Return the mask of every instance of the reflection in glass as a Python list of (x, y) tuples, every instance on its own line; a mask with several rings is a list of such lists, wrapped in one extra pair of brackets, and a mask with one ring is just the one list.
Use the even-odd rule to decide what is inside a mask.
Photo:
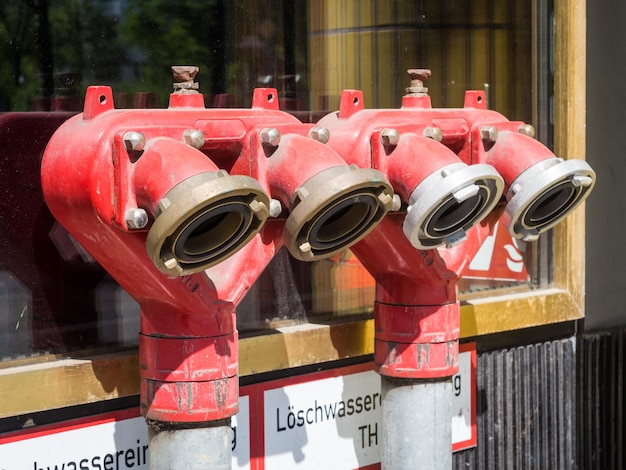
[(32, 346), (31, 330), (32, 304), (32, 296), (30, 291), (8, 271), (0, 268), (0, 358), (19, 358), (29, 354)]
[[(280, 107), (309, 123), (337, 109), (340, 92), (345, 88), (363, 89), (366, 108), (397, 108), (409, 82), (406, 69), (420, 67), (432, 69), (432, 76), (426, 83), (435, 107), (462, 106), (465, 89), (486, 90), (490, 107), (511, 118), (532, 122), (532, 10), (530, 1), (390, 0), (347, 0), (340, 2), (324, 0), (183, 0), (175, 3), (165, 0), (60, 0), (53, 2), (4, 2), (0, 9), (0, 111), (80, 111), (87, 85), (112, 85), (117, 107), (149, 108), (166, 106), (172, 83), (170, 65), (199, 65), (198, 81), (207, 107), (249, 107), (254, 87), (273, 87), (279, 90)], [(0, 234), (4, 249), (0, 262), (4, 268), (0, 273), (0, 360), (30, 354), (70, 354), (112, 345), (125, 347), (137, 344), (138, 306), (53, 221), (42, 200), (37, 166), (47, 138), (63, 120), (48, 116), (47, 127), (41, 121), (24, 126), (22, 133), (0, 131), (0, 145), (8, 151), (0, 173), (5, 198), (0, 198)], [(326, 321), (370, 314), (373, 308), (374, 281), (349, 252), (310, 265), (293, 260), (282, 249), (238, 308), (238, 327), (242, 331), (315, 321)], [(467, 279), (461, 285), (466, 290), (488, 289), (520, 281)], [(522, 257), (533, 280), (536, 246), (510, 253), (516, 263)], [(24, 133), (34, 130), (39, 129), (24, 149)]]

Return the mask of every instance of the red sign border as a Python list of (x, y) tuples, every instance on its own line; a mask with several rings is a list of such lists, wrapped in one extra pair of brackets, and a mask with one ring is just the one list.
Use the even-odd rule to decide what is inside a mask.
[(477, 446), (477, 429), (476, 425), (477, 407), (476, 397), (477, 395), (477, 374), (476, 370), (477, 366), (477, 362), (476, 343), (472, 342), (473, 343), (462, 343), (459, 347), (459, 353), (470, 352), (470, 386), (472, 391), (470, 400), (471, 416), (471, 438), (465, 441), (462, 441), (452, 444), (452, 451), (455, 452), (472, 448)]
[[(354, 374), (373, 370), (373, 362), (362, 363), (266, 381), (255, 384), (240, 387), (240, 397), (247, 396), (249, 401), (249, 415), (250, 443), (249, 441), (250, 468), (256, 470), (264, 470), (264, 456), (262, 452), (265, 444), (264, 410), (264, 392), (283, 387)], [(5, 434), (0, 436), (0, 445), (6, 444), (108, 423), (141, 417), (139, 407), (132, 407), (126, 409), (109, 412), (102, 414), (71, 419), (52, 424), (23, 429)], [(471, 395), (471, 433), (472, 437), (468, 440), (453, 444), (451, 451), (455, 452), (477, 446), (476, 421), (476, 343), (464, 343), (459, 346), (460, 353), (469, 352), (471, 364), (470, 384), (473, 391)], [(360, 468), (363, 470), (371, 470), (380, 468), (380, 463)]]

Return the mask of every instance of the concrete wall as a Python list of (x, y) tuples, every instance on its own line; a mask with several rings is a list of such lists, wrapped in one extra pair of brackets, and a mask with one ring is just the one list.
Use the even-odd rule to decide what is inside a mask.
[(587, 201), (586, 246), (586, 316), (585, 327), (587, 331), (622, 326), (626, 326), (626, 183), (626, 90), (626, 3), (622, 0), (595, 1), (587, 0), (587, 160), (597, 173), (597, 185)]

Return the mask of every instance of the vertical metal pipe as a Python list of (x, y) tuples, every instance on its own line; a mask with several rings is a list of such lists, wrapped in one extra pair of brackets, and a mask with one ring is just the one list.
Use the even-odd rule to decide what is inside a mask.
[(417, 469), (448, 470), (452, 469), (451, 414), (452, 386), (450, 378), (429, 380), (401, 379), (381, 376), (382, 404), (382, 417), (381, 466), (382, 470), (413, 470)]
[(217, 421), (218, 425), (208, 427), (185, 429), (180, 429), (180, 423), (172, 427), (166, 425), (162, 428), (163, 423), (151, 422), (149, 426), (149, 470), (231, 470), (232, 456), (232, 449), (230, 431), (230, 419)]

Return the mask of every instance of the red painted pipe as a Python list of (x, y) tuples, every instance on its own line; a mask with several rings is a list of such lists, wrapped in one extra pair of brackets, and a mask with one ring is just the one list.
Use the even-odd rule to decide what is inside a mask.
[(379, 171), (371, 169), (361, 169), (354, 165), (348, 166), (342, 158), (329, 147), (311, 138), (292, 133), (285, 135), (277, 149), (266, 161), (266, 175), (272, 194), (291, 212), (285, 224), (284, 237), (286, 245), (291, 254), (299, 260), (309, 261), (331, 257), (366, 236), (392, 207), (393, 193), (391, 186)]
[[(375, 150), (372, 151), (374, 164), (379, 170), (384, 172), (393, 186), (395, 191), (405, 201), (409, 201), (413, 191), (426, 177), (447, 166), (461, 163), (460, 159), (449, 149), (432, 139), (412, 133), (404, 133), (399, 138), (397, 146), (405, 151), (393, 151), (384, 156)], [(377, 151), (381, 146), (376, 146)]]
[(368, 163), (377, 168), (377, 162), (371, 159), (376, 154), (367, 148), (377, 144), (371, 140), (372, 136), (392, 127), (400, 135), (411, 133), (436, 138), (449, 148), (466, 164), (488, 164), (493, 166), (505, 181), (504, 193), (507, 201), (503, 221), (513, 237), (532, 241), (574, 210), (590, 193), (595, 183), (595, 174), (585, 161), (573, 159), (562, 161), (533, 137), (533, 127), (519, 121), (510, 121), (502, 115), (486, 108), (487, 102), (483, 91), (466, 91), (463, 109), (432, 109), (429, 96), (405, 95), (401, 109), (365, 110), (361, 91), (346, 90), (342, 93), (340, 111), (324, 117), (319, 123), (331, 129), (329, 144), (350, 162), (365, 168)]
[(284, 207), (289, 207), (299, 187), (310, 178), (332, 167), (347, 167), (345, 161), (335, 152), (331, 149), (310, 138), (291, 133), (281, 137), (280, 144), (277, 149), (267, 161), (267, 175), (272, 195), (280, 200)]
[(595, 173), (586, 162), (579, 160), (561, 160), (539, 142), (518, 132), (505, 130), (498, 132), (496, 141), (483, 150), (479, 149), (476, 153), (484, 160), (495, 166), (505, 181), (505, 194), (508, 202), (503, 215), (503, 220), (512, 236), (528, 241), (532, 241), (538, 238), (539, 234), (552, 227), (569, 214), (589, 195), (595, 183)]
[[(141, 156), (132, 167), (132, 174), (128, 175), (129, 182), (133, 189), (138, 206), (147, 209), (153, 217), (157, 212), (158, 204), (173, 187), (187, 179), (205, 172), (214, 173), (219, 171), (217, 165), (205, 155), (187, 144), (169, 137), (157, 137), (147, 142)], [(116, 144), (120, 141), (120, 146), (122, 138), (118, 134), (115, 138)], [(119, 185), (124, 183), (120, 180)]]
[(493, 231), (494, 216), (490, 216), (468, 232), (467, 242), (449, 249), (417, 250), (407, 240), (399, 226), (402, 215), (397, 213), (388, 216), (365, 238), (351, 249), (376, 281), (375, 326), (375, 365), (379, 373), (392, 377), (411, 379), (449, 377), (458, 372), (458, 347), (460, 316), (460, 308), (458, 300), (458, 281), (485, 239)]

